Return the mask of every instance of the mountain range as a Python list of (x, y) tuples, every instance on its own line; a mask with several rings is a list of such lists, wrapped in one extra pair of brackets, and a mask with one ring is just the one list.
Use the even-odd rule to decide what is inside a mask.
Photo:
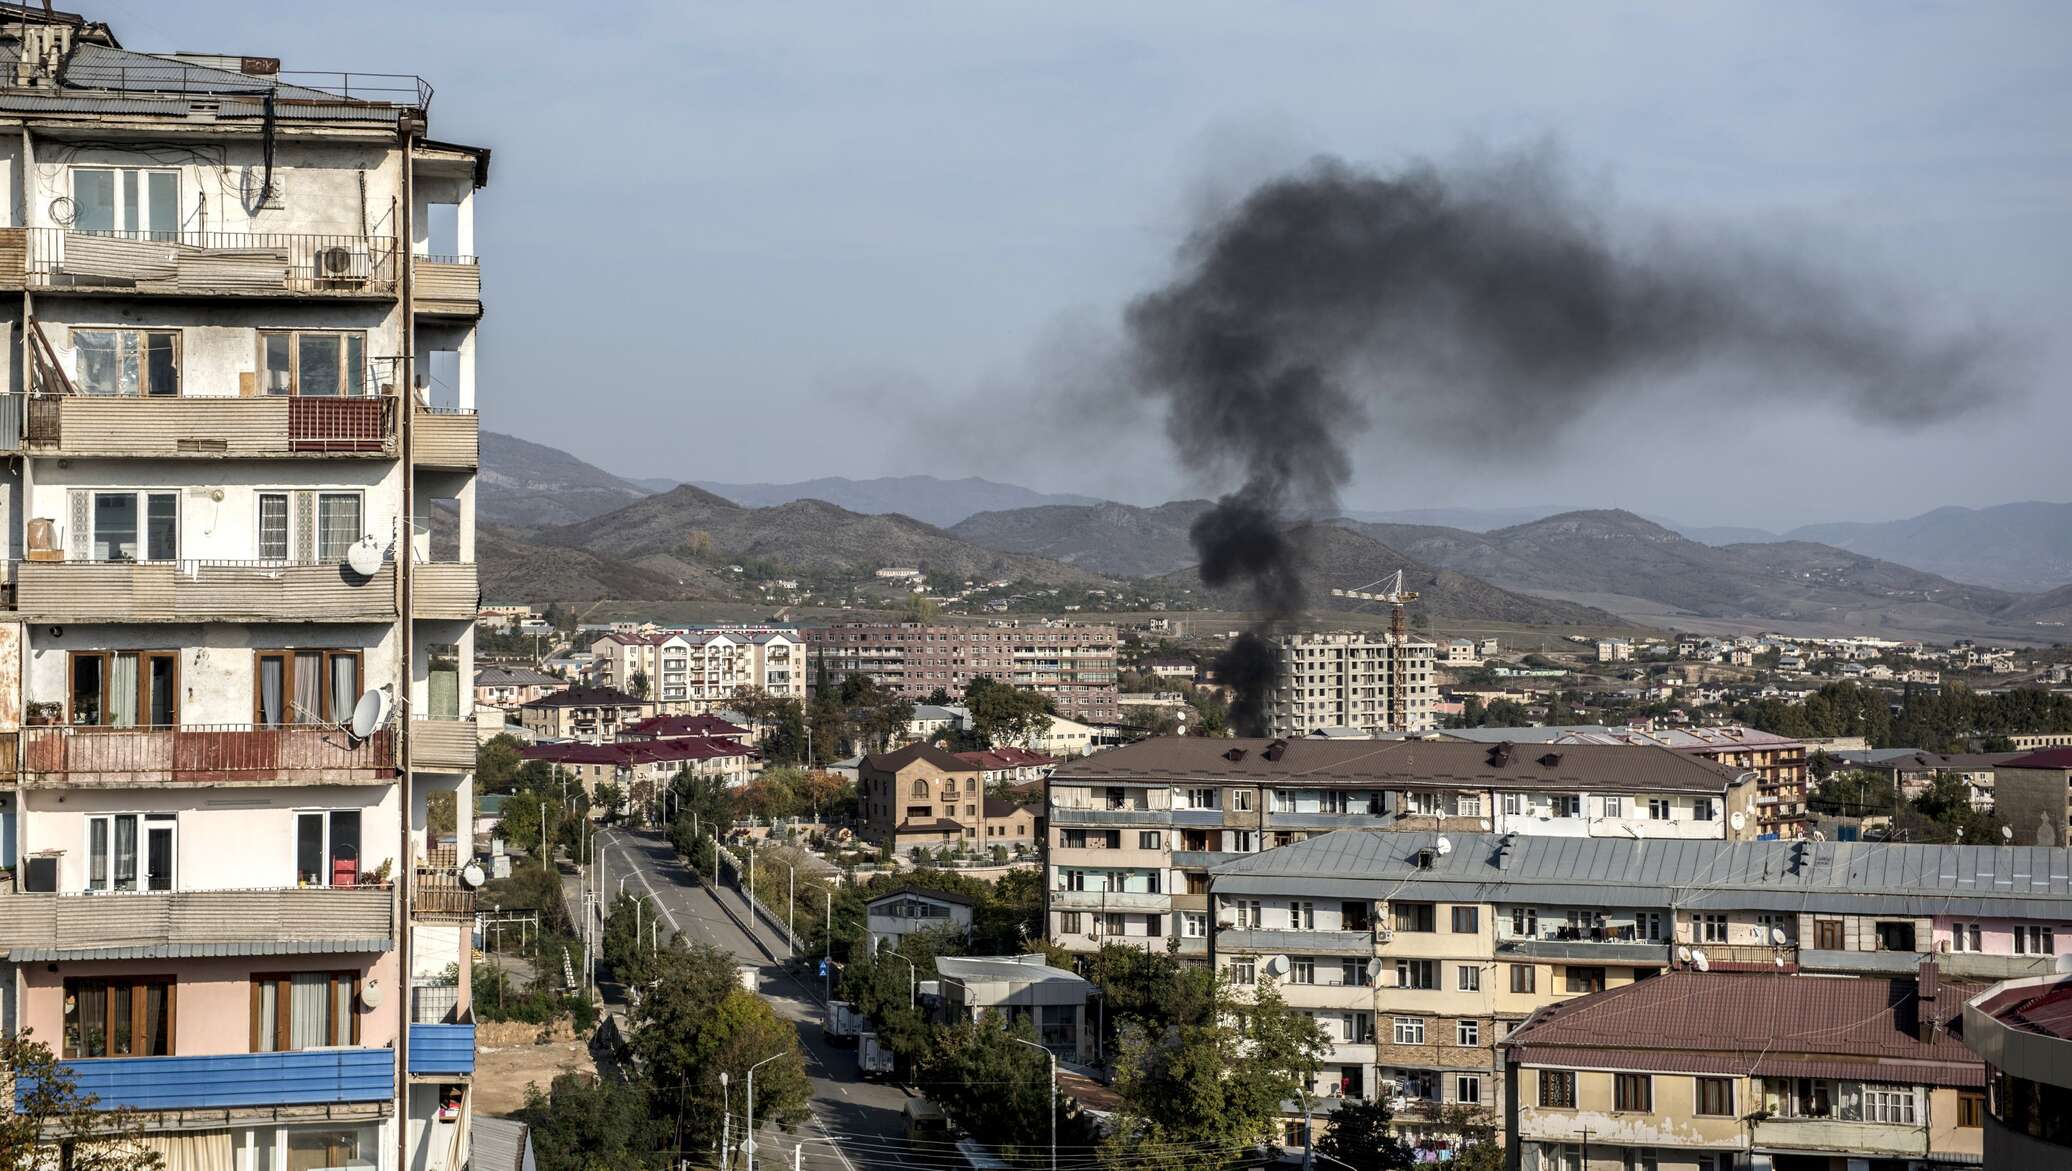
[[(1046, 493), (976, 477), (949, 480), (925, 474), (859, 480), (846, 477), (826, 477), (795, 483), (731, 483), (696, 481), (693, 485), (743, 506), (770, 507), (802, 500), (821, 500), (859, 514), (899, 513), (935, 526), (951, 526), (975, 513), (1053, 505), (1087, 505), (1100, 503), (1099, 498), (1070, 494)], [(675, 485), (664, 481), (659, 491)]]

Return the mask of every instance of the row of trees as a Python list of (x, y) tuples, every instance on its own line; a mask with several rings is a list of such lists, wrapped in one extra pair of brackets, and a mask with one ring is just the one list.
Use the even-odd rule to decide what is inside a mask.
[(1954, 776), (1939, 776), (1928, 788), (1910, 799), (1904, 796), (1889, 774), (1858, 770), (1831, 773), (1814, 786), (1807, 805), (1814, 812), (1847, 817), (1890, 817), (1892, 838), (1917, 843), (2001, 844), (2003, 822), (1996, 814), (1973, 808), (1966, 786)]
[(1911, 747), (1940, 752), (1966, 751), (1975, 739), (1990, 751), (2015, 734), (2072, 733), (2072, 698), (2041, 687), (2025, 687), (1980, 694), (1961, 684), (1947, 683), (1939, 687), (1907, 686), (1894, 705), (1892, 692), (1852, 681), (1826, 684), (1800, 702), (1763, 698), (1733, 707), (1734, 719), (1765, 731), (1793, 737), (1865, 737), (1873, 747)]

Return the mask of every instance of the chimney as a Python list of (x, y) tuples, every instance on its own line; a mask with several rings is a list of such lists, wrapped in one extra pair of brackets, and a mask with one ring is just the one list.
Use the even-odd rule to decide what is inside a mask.
[(1924, 1045), (1934, 1040), (1938, 1025), (1939, 973), (1932, 955), (1924, 955), (1919, 962), (1916, 980), (1916, 1038)]
[(74, 28), (69, 24), (59, 22), (43, 23), (25, 22), (15, 27), (20, 39), (20, 53), (15, 72), (15, 85), (25, 87), (50, 87), (55, 85), (61, 67), (72, 46)]
[(1288, 745), (1287, 740), (1276, 738), (1262, 752), (1262, 758), (1270, 762), (1275, 762), (1281, 759)]
[(1502, 768), (1507, 767), (1513, 754), (1514, 746), (1510, 741), (1504, 741), (1494, 746), (1489, 750), (1487, 759), (1490, 766), (1494, 768)]
[(1506, 832), (1501, 838), (1498, 844), (1496, 863), (1500, 870), (1509, 870), (1513, 863), (1513, 854), (1515, 842), (1517, 836), (1516, 832)]

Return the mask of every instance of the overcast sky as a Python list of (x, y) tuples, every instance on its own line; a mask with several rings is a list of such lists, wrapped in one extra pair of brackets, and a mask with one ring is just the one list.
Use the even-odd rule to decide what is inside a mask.
[(1938, 505), (2072, 498), (2065, 372), (2072, 363), (2072, 5), (1900, 2), (1675, 4), (1067, 3), (617, 4), (372, 0), (349, 6), (121, 0), (91, 8), (128, 47), (278, 55), (286, 68), (419, 72), (436, 85), (431, 133), (495, 150), (476, 230), (486, 281), (480, 392), (486, 426), (565, 448), (622, 475), (786, 481), (822, 475), (969, 474), (1146, 502), (1221, 488), (1176, 470), (1154, 416), (1127, 403), (1101, 411), (1066, 393), (1130, 299), (1171, 275), (1174, 250), (1201, 209), (1322, 152), (1375, 168), (1553, 143), (1585, 186), (1635, 214), (1762, 236), (1903, 293), (1932, 318), (1987, 325), (2007, 338), (2017, 396), (1921, 433), (1880, 429), (1823, 409), (1726, 394), (1665, 409), (1606, 411), (1524, 459), (1394, 440), (1383, 420), (1359, 443), (1350, 507), (1609, 504), (1694, 522), (1766, 525), (1907, 515)]

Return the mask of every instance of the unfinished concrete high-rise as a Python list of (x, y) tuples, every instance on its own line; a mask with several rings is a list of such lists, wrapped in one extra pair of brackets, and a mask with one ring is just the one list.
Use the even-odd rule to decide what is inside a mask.
[(1346, 730), (1372, 736), (1386, 733), (1429, 731), (1436, 727), (1435, 644), (1426, 640), (1376, 632), (1287, 633), (1276, 640), (1281, 652), (1281, 677), (1274, 693), (1274, 735), (1284, 737), (1302, 736), (1321, 729)]

